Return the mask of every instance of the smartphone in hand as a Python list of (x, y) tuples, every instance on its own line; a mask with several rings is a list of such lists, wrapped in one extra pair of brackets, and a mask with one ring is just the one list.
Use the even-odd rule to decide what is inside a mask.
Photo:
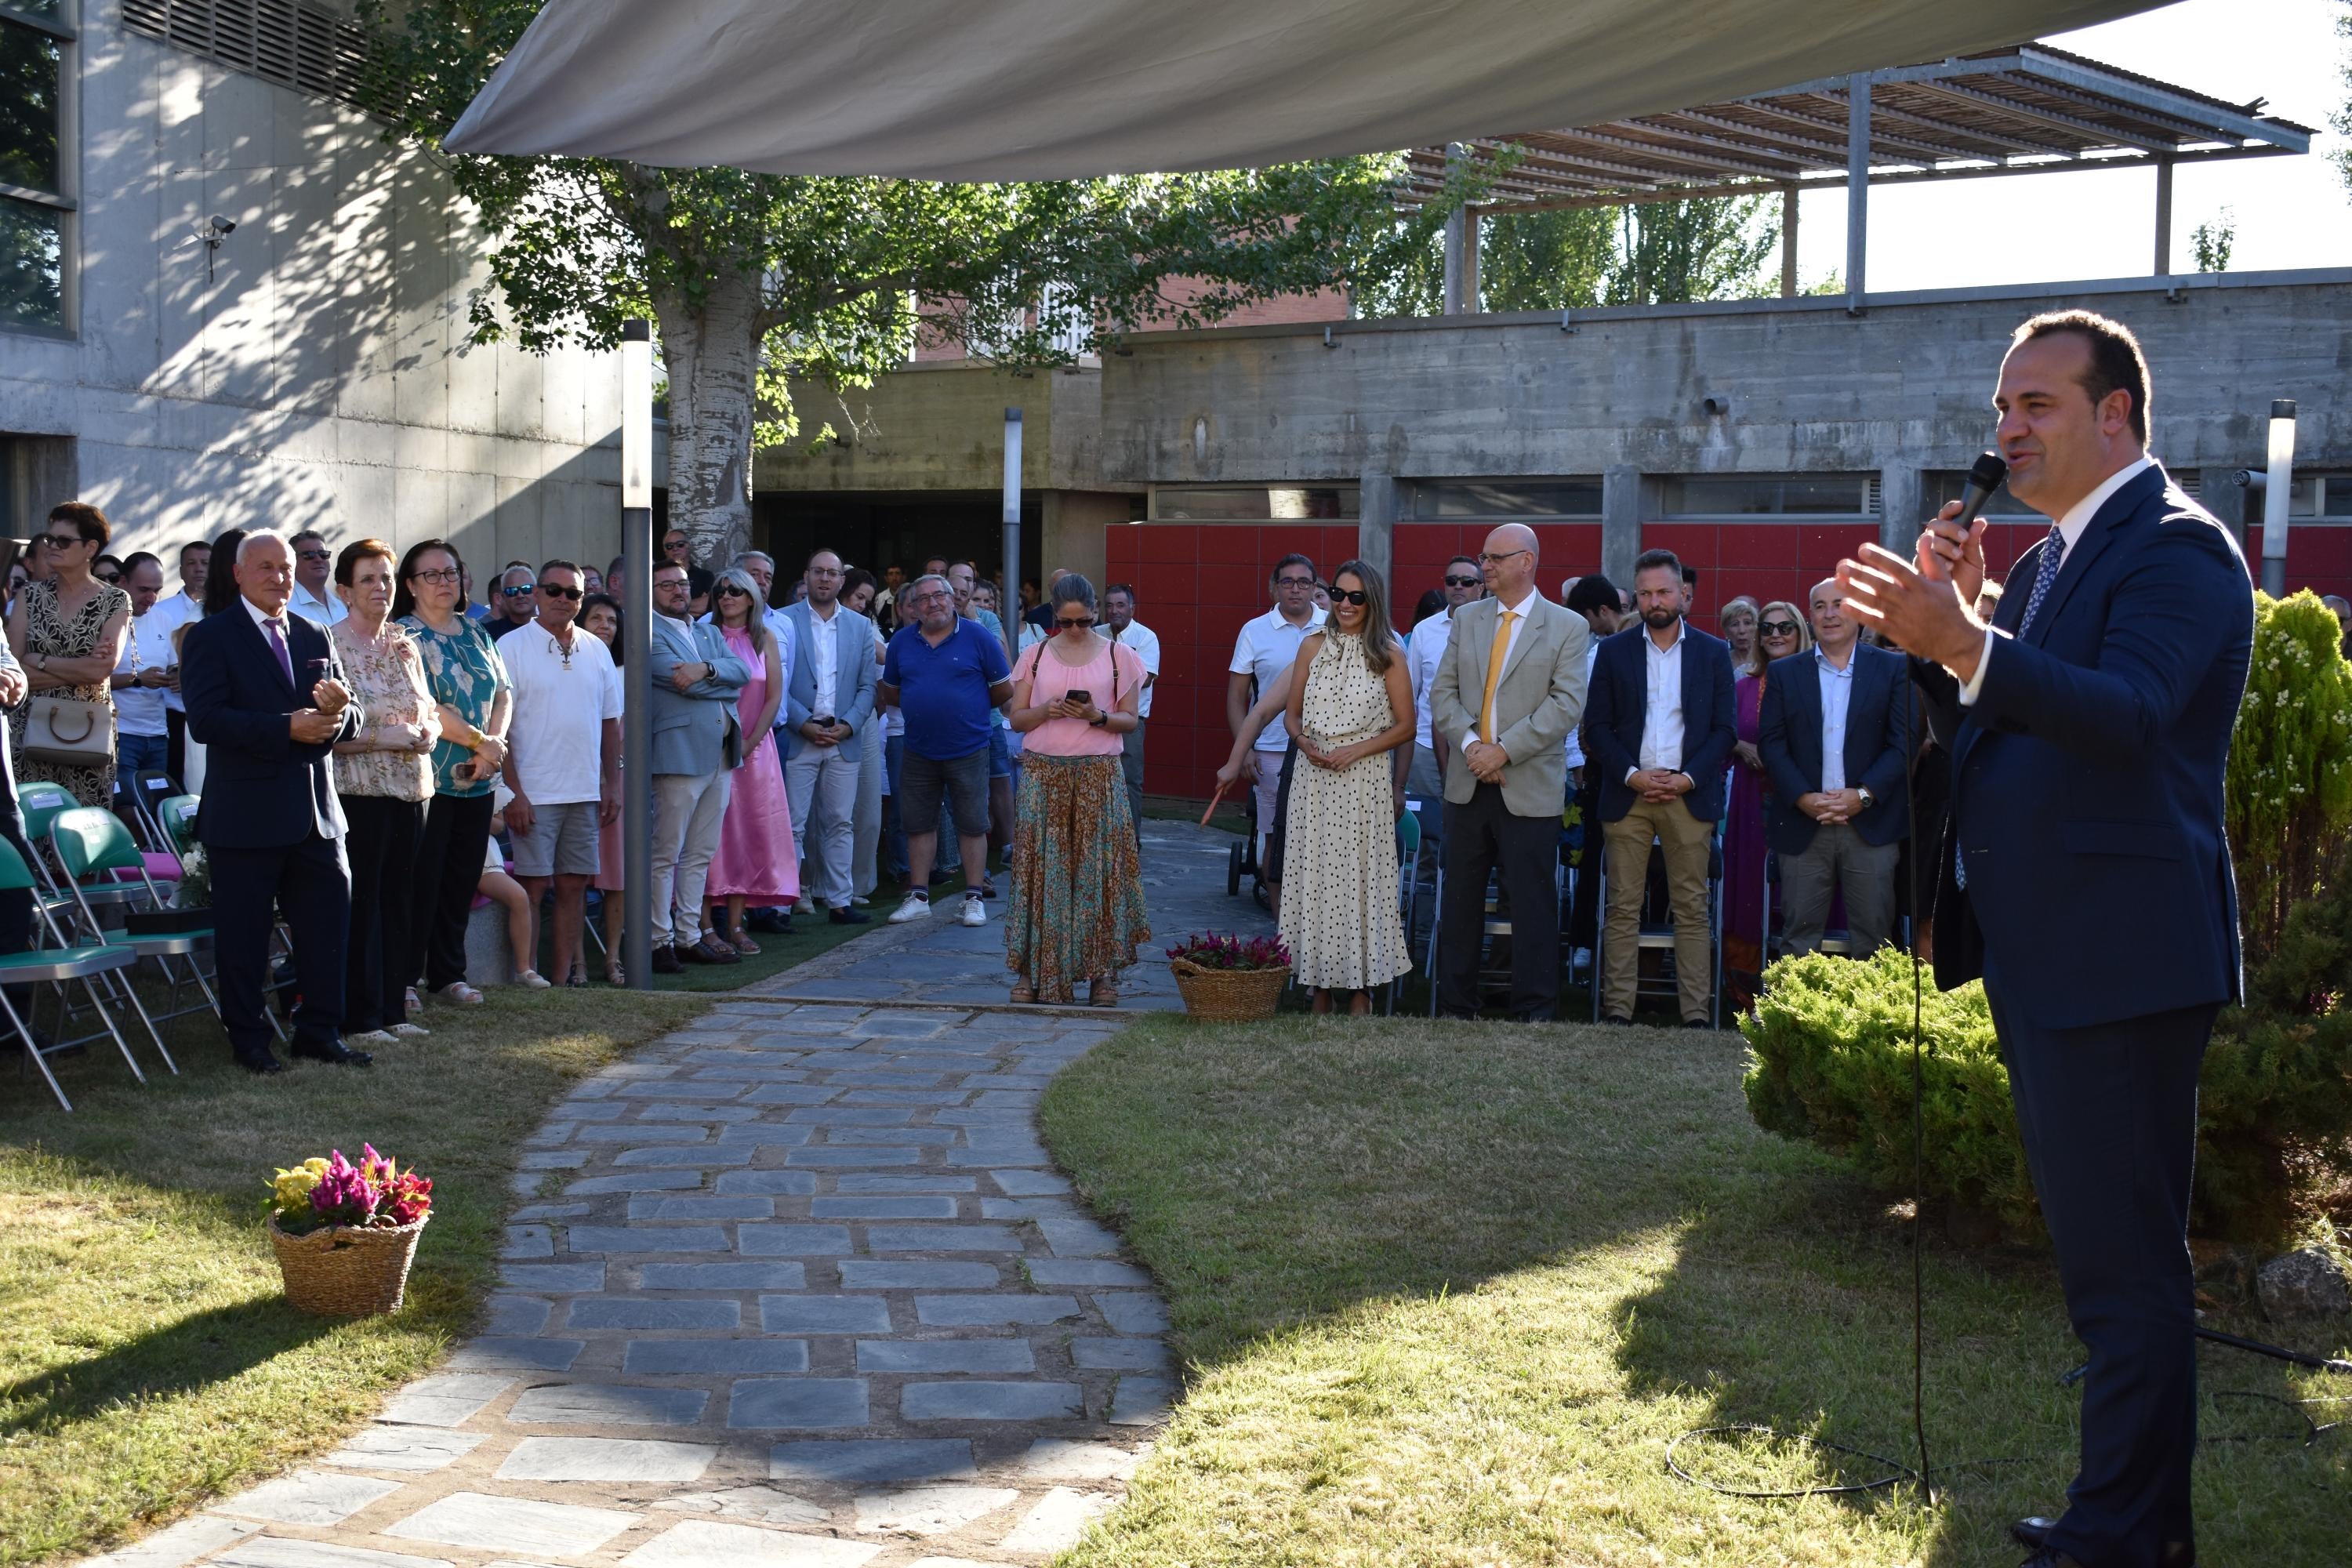
[(1063, 700), (1081, 707), (1092, 705), (1093, 699), (1090, 690), (1084, 689), (1073, 689), (1066, 691)]

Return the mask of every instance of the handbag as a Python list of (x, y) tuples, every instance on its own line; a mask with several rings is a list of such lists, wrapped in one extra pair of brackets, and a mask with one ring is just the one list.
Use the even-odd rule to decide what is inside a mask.
[(26, 761), (55, 766), (102, 770), (113, 760), (116, 744), (116, 721), (111, 701), (95, 702), (52, 694), (31, 697), (20, 752)]

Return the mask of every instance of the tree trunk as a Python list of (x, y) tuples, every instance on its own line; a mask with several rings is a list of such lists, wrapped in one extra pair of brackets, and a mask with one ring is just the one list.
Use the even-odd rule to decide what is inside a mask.
[(750, 545), (751, 534), (751, 466), (756, 408), (755, 378), (761, 335), (761, 292), (756, 276), (722, 274), (710, 279), (698, 306), (680, 290), (657, 290), (652, 298), (669, 386), (668, 442), (668, 523), (690, 534), (694, 562), (716, 572)]

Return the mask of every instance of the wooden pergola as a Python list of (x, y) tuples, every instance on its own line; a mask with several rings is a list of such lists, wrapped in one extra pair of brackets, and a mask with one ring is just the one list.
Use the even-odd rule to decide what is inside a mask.
[(1752, 97), (1570, 129), (1520, 132), (1412, 152), (1401, 205), (1413, 209), (1440, 191), (1455, 169), (1488, 164), (1488, 200), (1456, 211), (1446, 230), (1445, 313), (1477, 310), (1477, 226), (1486, 216), (1701, 197), (1781, 195), (1781, 294), (1795, 294), (1799, 195), (1843, 182), (1848, 203), (1846, 280), (1850, 309), (1861, 309), (1866, 290), (1867, 194), (1870, 186), (2124, 166), (2153, 169), (2156, 209), (2155, 275), (2171, 272), (2172, 172), (2182, 163), (2308, 153), (2312, 129), (2261, 113), (2263, 100), (2234, 105), (2038, 43), (1944, 61), (1825, 78)]

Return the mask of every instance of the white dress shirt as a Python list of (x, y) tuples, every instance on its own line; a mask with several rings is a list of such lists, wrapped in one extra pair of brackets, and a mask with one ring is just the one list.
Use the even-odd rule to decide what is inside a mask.
[(1682, 644), (1686, 624), (1677, 619), (1673, 641), (1662, 649), (1645, 624), (1642, 628), (1645, 659), (1646, 690), (1645, 721), (1639, 758), (1640, 767), (1627, 771), (1628, 780), (1637, 772), (1661, 770), (1682, 771), (1684, 737)]
[(840, 719), (833, 710), (838, 689), (839, 661), (838, 635), (840, 614), (838, 604), (830, 618), (811, 605), (809, 622), (812, 631), (814, 694), (812, 707), (814, 715)]
[(1160, 672), (1162, 658), (1160, 639), (1150, 628), (1139, 621), (1131, 620), (1125, 631), (1112, 634), (1106, 624), (1097, 626), (1097, 633), (1129, 648), (1139, 657), (1148, 679), (1139, 699), (1139, 717), (1148, 719), (1150, 712), (1156, 679)]
[(1818, 646), (1814, 650), (1822, 712), (1822, 765), (1819, 790), (1825, 794), (1842, 791), (1846, 787), (1843, 754), (1856, 660), (1854, 649), (1849, 647), (1844, 668), (1838, 668)]
[[(1499, 613), (1511, 616), (1506, 625), (1507, 629), (1500, 668), (1507, 668), (1511, 656), (1525, 628), (1533, 603), (1539, 595), (1532, 586), (1516, 605), (1503, 605)], [(1456, 744), (1465, 750), (1468, 744), (1478, 738), (1478, 726), (1485, 721), (1483, 688), (1480, 693), (1481, 709), (1474, 713), (1474, 721), (1470, 730), (1457, 739)], [(1497, 721), (1497, 731), (1503, 728)]]
[[(1581, 721), (1570, 729), (1565, 738), (1564, 746), (1566, 765), (1572, 771), (1586, 766), (1587, 759), (1580, 743)], [(1591, 679), (1602, 638), (1595, 632), (1588, 640), (1586, 692), (1591, 691)]]
[(330, 589), (326, 598), (314, 595), (298, 581), (291, 591), (287, 607), (291, 612), (299, 614), (323, 626), (330, 626), (349, 616), (349, 607)]
[[(2144, 456), (2114, 473), (2056, 521), (2061, 532), (2061, 563), (2082, 536), (2101, 507), (2120, 489), (2155, 464), (2152, 458)], [(1991, 659), (1994, 637), (2003, 635), (1987, 627), (1983, 650), (1974, 674), (1962, 684), (1959, 695), (1960, 705), (1969, 706), (1976, 702)], [(2022, 586), (2030, 593), (2030, 578)]]
[[(159, 603), (145, 615), (132, 616), (115, 669), (117, 673), (130, 674), (166, 668), (175, 661), (171, 641), (175, 624), (158, 616)], [(112, 697), (120, 733), (157, 738), (167, 734), (165, 689), (134, 684), (114, 689)]]
[[(200, 605), (184, 590), (159, 600), (141, 620), (153, 621), (163, 633), (169, 647), (171, 636), (182, 626), (201, 617)], [(163, 694), (167, 711), (184, 713), (184, 702), (177, 689), (166, 689)], [(169, 662), (176, 664), (178, 656), (174, 650)]]
[(1436, 668), (1449, 645), (1453, 606), (1424, 618), (1412, 629), (1407, 644), (1407, 665), (1416, 712), (1415, 744), (1423, 748), (1433, 748), (1429, 695)]

